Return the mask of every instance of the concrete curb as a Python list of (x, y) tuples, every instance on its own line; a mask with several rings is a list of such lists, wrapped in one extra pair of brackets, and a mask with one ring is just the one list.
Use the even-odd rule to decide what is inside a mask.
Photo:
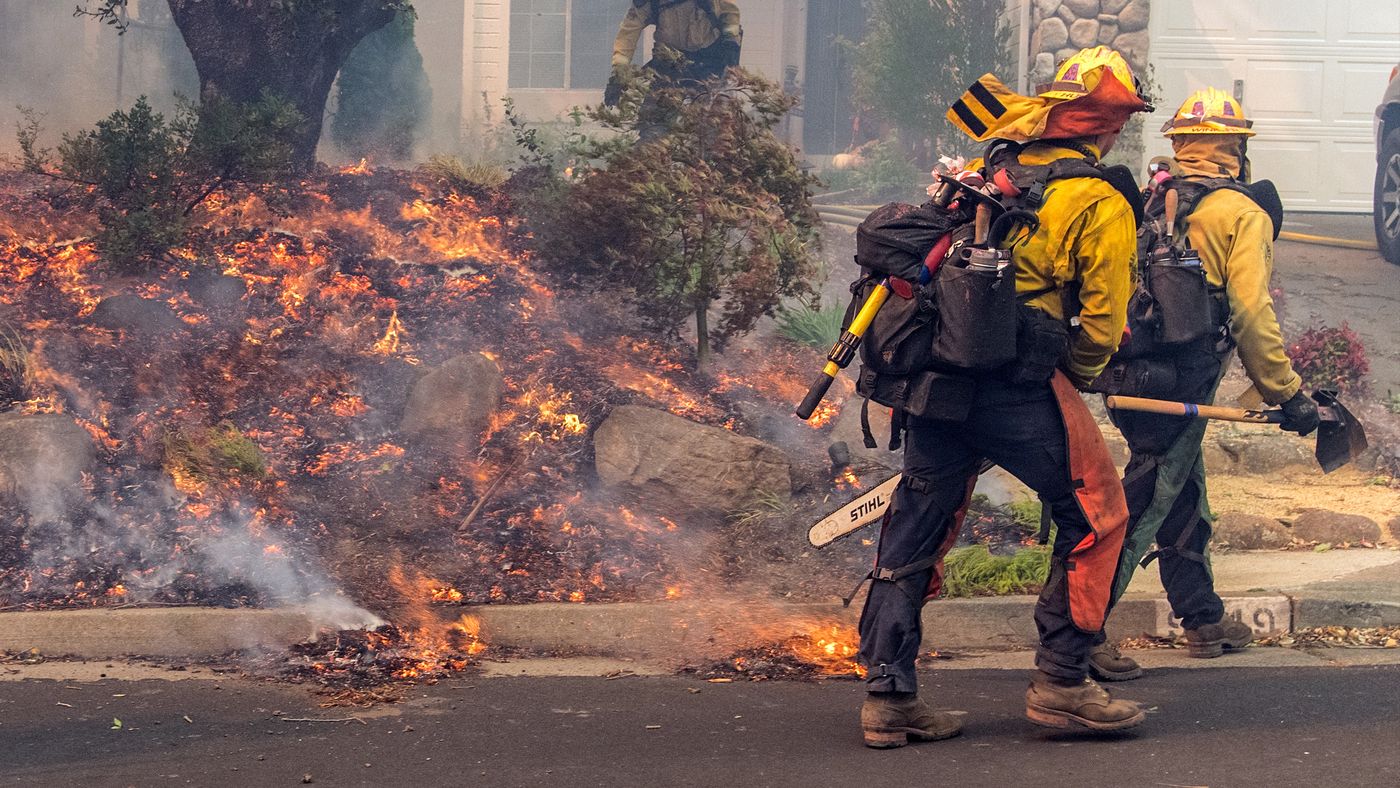
[[(556, 652), (667, 662), (722, 658), (744, 648), (810, 633), (818, 636), (833, 625), (856, 626), (860, 605), (845, 609), (838, 603), (757, 603), (741, 600), (693, 601), (602, 604), (551, 603), (468, 607), (462, 610), (481, 619), (483, 639), (493, 645), (537, 652)], [(191, 658), (257, 648), (279, 649), (315, 636), (315, 618), (296, 608), (272, 609), (153, 608), (147, 609), (19, 612), (0, 614), (0, 651), (21, 652), (33, 648), (47, 655), (99, 659), (129, 656)], [(1036, 642), (1034, 595), (934, 601), (924, 607), (925, 648), (941, 650), (990, 650), (1032, 647)], [(1400, 625), (1400, 603), (1260, 593), (1225, 596), (1227, 615), (1250, 624), (1259, 635), (1284, 633), (1307, 627), (1333, 626), (1364, 627)], [(1164, 597), (1125, 597), (1107, 627), (1111, 637), (1176, 637), (1182, 632)]]
[(68, 610), (0, 613), (0, 651), (22, 652), (33, 648), (48, 656), (69, 656), (98, 659), (130, 655), (160, 657), (199, 657), (217, 655), (236, 650), (263, 647), (279, 649), (315, 636), (316, 628), (311, 617), (297, 609), (235, 609), (180, 607), (166, 608)]

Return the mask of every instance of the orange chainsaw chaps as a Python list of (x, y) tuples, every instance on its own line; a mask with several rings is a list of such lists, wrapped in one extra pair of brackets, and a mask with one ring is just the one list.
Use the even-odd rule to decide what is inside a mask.
[(1071, 478), (1074, 482), (1076, 498), (1092, 530), (1071, 552), (1067, 560), (1068, 593), (1071, 618), (1075, 626), (1086, 632), (1097, 632), (1103, 626), (1128, 522), (1128, 510), (1120, 478), (1112, 462), (1101, 432), (1079, 393), (1063, 373), (1056, 371), (1051, 382), (1066, 429)]
[(943, 585), (944, 567), (943, 558), (955, 544), (963, 527), (965, 519), (979, 475), (974, 473), (968, 480), (964, 499), (960, 507), (954, 514), (949, 528), (944, 540), (937, 549), (938, 561), (935, 565), (925, 597), (925, 601), (933, 599), (941, 594)]

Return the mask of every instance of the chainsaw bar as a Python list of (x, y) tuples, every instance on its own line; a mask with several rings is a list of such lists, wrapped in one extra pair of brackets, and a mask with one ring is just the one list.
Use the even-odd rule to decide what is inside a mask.
[(810, 528), (808, 535), (809, 541), (814, 547), (821, 548), (881, 518), (889, 506), (894, 491), (903, 475), (896, 474), (873, 489), (863, 494), (827, 516)]

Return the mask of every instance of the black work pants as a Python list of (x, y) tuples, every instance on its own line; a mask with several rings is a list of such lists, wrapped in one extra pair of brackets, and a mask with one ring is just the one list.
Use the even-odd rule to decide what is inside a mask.
[[(1034, 613), (1041, 641), (1035, 662), (1041, 671), (1061, 679), (1076, 680), (1085, 676), (1087, 655), (1096, 634), (1078, 629), (1071, 620), (1063, 560), (1092, 530), (1073, 492), (1064, 423), (1050, 385), (1016, 386), (989, 379), (980, 381), (968, 418), (961, 422), (910, 419), (907, 430), (903, 481), (896, 491), (881, 534), (876, 567), (895, 570), (933, 556), (946, 541), (956, 513), (966, 498), (968, 482), (983, 458), (1003, 467), (1033, 489), (1050, 507), (1057, 527), (1051, 572)], [(915, 664), (922, 641), (921, 611), (932, 576), (933, 568), (893, 581), (873, 580), (860, 621), (860, 658), (868, 670), (867, 687), (870, 691), (916, 692)]]

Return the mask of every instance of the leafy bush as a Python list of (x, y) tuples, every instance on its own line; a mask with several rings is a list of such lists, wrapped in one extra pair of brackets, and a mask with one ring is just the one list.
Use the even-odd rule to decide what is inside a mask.
[(374, 156), (396, 161), (409, 160), (429, 112), (431, 92), (422, 58), (414, 39), (414, 13), (398, 14), (394, 21), (365, 37), (352, 51), (338, 77), (337, 108), (331, 124), (331, 137), (342, 150), (354, 156)]
[(96, 124), (96, 128), (64, 136), (57, 150), (57, 169), (49, 160), (49, 152), (37, 148), (37, 126), (20, 129), (20, 140), (26, 168), (88, 186), (102, 227), (96, 239), (101, 253), (116, 266), (131, 270), (158, 257), (180, 241), (207, 199), (214, 193), (265, 192), (288, 171), (292, 152), (289, 135), (302, 118), (289, 103), (266, 95), (257, 102), (245, 105), (214, 99), (199, 107), (185, 102), (171, 121), (153, 110), (142, 96), (129, 111), (118, 111)]
[(1301, 376), (1304, 389), (1329, 388), (1348, 394), (1364, 394), (1368, 388), (1366, 378), (1370, 371), (1368, 359), (1361, 338), (1344, 321), (1340, 327), (1331, 327), (1321, 324), (1311, 327), (1288, 346), (1287, 353), (1296, 372)]
[[(676, 334), (688, 316), (695, 316), (698, 362), (705, 364), (712, 346), (720, 350), (728, 339), (751, 330), (761, 316), (772, 314), (784, 298), (808, 295), (817, 270), (818, 220), (810, 201), (815, 179), (802, 170), (792, 149), (773, 130), (796, 101), (771, 83), (736, 70), (727, 81), (715, 80), (687, 89), (632, 83), (620, 107), (590, 109), (585, 116), (618, 134), (611, 139), (595, 140), (580, 133), (570, 139), (573, 162), (544, 190), (552, 199), (527, 205), (541, 256), (552, 270), (575, 277), (579, 284), (630, 297), (639, 314), (656, 328)], [(547, 166), (536, 136), (522, 133), (523, 144)], [(708, 312), (717, 304), (722, 312), (718, 326), (711, 329)], [(661, 130), (655, 139), (637, 142), (642, 130)]]
[(802, 306), (794, 309), (782, 308), (778, 314), (778, 332), (781, 336), (798, 343), (824, 350), (828, 349), (840, 335), (846, 309), (839, 307), (814, 308), (809, 306)]
[(952, 550), (945, 557), (943, 584), (945, 596), (958, 597), (1036, 593), (1041, 589), (1048, 574), (1050, 563), (1050, 550), (1045, 547), (1022, 548), (1012, 555), (993, 555), (985, 545), (973, 545)]

